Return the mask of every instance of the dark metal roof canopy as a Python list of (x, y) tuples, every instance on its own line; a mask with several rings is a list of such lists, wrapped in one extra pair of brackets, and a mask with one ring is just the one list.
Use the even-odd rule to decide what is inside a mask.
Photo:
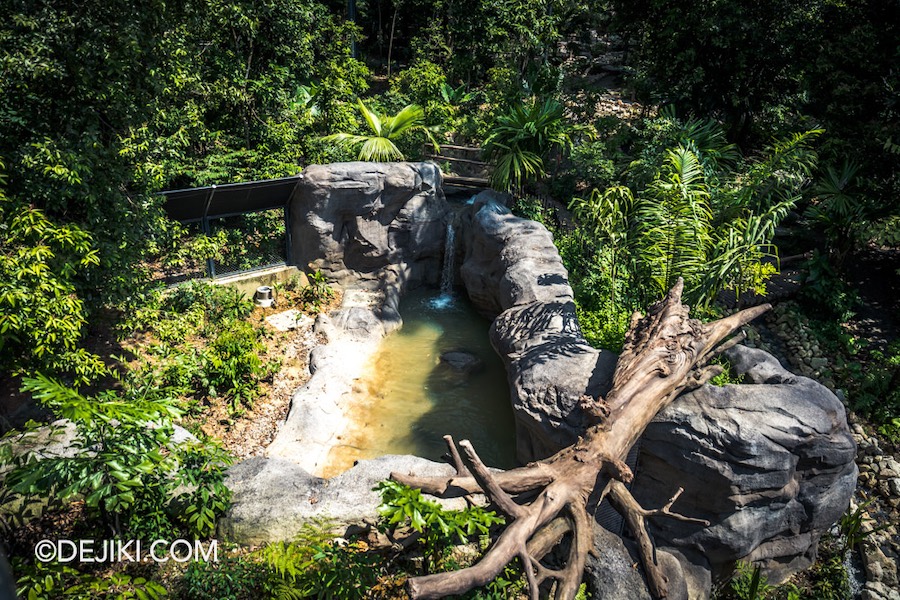
[[(209, 236), (211, 231), (209, 220), (276, 209), (283, 209), (285, 225), (285, 257), (287, 265), (291, 263), (290, 198), (304, 175), (299, 174), (294, 176), (285, 178), (176, 190), (164, 191), (159, 193), (165, 197), (164, 209), (170, 218), (182, 223), (199, 222), (203, 233)], [(215, 260), (210, 257), (207, 261), (207, 273), (210, 278), (216, 278)]]
[(170, 218), (183, 223), (230, 216), (286, 207), (296, 186), (303, 176), (299, 174), (291, 177), (260, 181), (219, 185), (161, 192), (165, 199), (164, 209)]

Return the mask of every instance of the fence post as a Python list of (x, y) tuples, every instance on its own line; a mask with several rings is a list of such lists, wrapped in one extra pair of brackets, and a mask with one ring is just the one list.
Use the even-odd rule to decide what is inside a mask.
[[(201, 221), (203, 232), (206, 236), (211, 236), (211, 229), (209, 223), (208, 214), (212, 199), (215, 193), (216, 186), (214, 183), (211, 187), (206, 203)], [(214, 257), (211, 257), (206, 260), (207, 266), (207, 274), (210, 279), (215, 279), (216, 275), (215, 270), (215, 261)]]

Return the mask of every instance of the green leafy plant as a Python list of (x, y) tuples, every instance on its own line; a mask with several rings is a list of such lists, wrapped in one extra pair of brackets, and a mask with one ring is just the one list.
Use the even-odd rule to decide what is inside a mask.
[(483, 144), (483, 153), (495, 165), (491, 180), (492, 186), (500, 190), (522, 190), (526, 183), (537, 180), (545, 175), (545, 160), (552, 151), (564, 152), (572, 147), (572, 143), (562, 104), (550, 98), (540, 103), (536, 98), (528, 102), (519, 102), (498, 116)]
[[(8, 442), (15, 438), (15, 444), (3, 444), (1, 460), (13, 467), (4, 480), (10, 489), (27, 497), (47, 498), (52, 496), (64, 502), (81, 495), (90, 514), (95, 514), (114, 535), (125, 535), (129, 516), (143, 495), (150, 494), (152, 498), (174, 499), (179, 482), (188, 482), (197, 486), (189, 494), (186, 531), (199, 535), (209, 533), (212, 518), (227, 507), (229, 495), (222, 483), (228, 457), (215, 451), (203, 466), (208, 473), (207, 477), (197, 477), (197, 453), (210, 453), (209, 447), (198, 443), (174, 443), (172, 420), (181, 414), (176, 402), (163, 394), (155, 396), (144, 390), (136, 390), (120, 395), (113, 391), (102, 392), (94, 397), (87, 397), (44, 376), (23, 379), (24, 390), (31, 392), (39, 403), (75, 426), (68, 454), (48, 454), (36, 440), (39, 432), (37, 424), (8, 436)], [(63, 435), (66, 426), (52, 426), (52, 435)], [(187, 467), (185, 473), (178, 473), (183, 463)]]
[(146, 355), (126, 369), (124, 376), (131, 386), (167, 388), (172, 394), (193, 400), (192, 412), (199, 408), (199, 402), (209, 398), (223, 398), (229, 402), (232, 413), (240, 413), (244, 407), (250, 407), (259, 393), (261, 383), (271, 378), (281, 363), (266, 356), (265, 329), (246, 321), (253, 309), (252, 303), (241, 293), (233, 288), (196, 282), (177, 288), (162, 300), (156, 308), (148, 307), (130, 324), (132, 328), (148, 330), (159, 341), (147, 347)]
[(57, 563), (37, 563), (30, 565), (22, 561), (16, 561), (16, 569), (21, 575), (17, 581), (17, 588), (20, 597), (27, 600), (54, 600), (62, 598), (73, 600), (93, 600), (97, 598), (106, 598), (112, 600), (157, 600), (167, 596), (167, 590), (160, 583), (141, 577), (136, 577), (120, 571), (116, 571), (99, 577), (90, 573), (82, 573), (71, 567)]
[(360, 98), (358, 107), (372, 135), (360, 135), (344, 133), (338, 133), (322, 138), (326, 141), (354, 148), (359, 147), (358, 160), (386, 162), (396, 160), (403, 160), (404, 156), (395, 143), (400, 137), (415, 131), (422, 131), (434, 146), (438, 146), (430, 130), (425, 127), (424, 109), (416, 105), (408, 105), (394, 116), (380, 115), (366, 106)]
[(459, 86), (455, 88), (444, 81), (440, 87), (440, 94), (445, 103), (451, 106), (456, 107), (465, 104), (474, 100), (477, 95), (475, 92), (467, 91), (465, 84)]
[(59, 225), (50, 220), (44, 212), (27, 205), (15, 203), (5, 195), (6, 177), (0, 162), (0, 369), (6, 372), (36, 369), (72, 376), (78, 383), (86, 383), (103, 374), (105, 370), (100, 358), (79, 347), (86, 321), (84, 304), (75, 287), (76, 275), (99, 264), (99, 256), (91, 234), (74, 224)]
[(742, 373), (736, 376), (732, 374), (732, 365), (728, 360), (720, 355), (711, 361), (710, 364), (719, 364), (723, 369), (723, 371), (709, 380), (709, 384), (716, 386), (723, 386), (744, 383), (745, 375)]
[(277, 362), (264, 362), (260, 355), (265, 351), (265, 346), (260, 340), (260, 333), (258, 329), (246, 321), (233, 321), (213, 338), (204, 356), (201, 374), (202, 382), (207, 389), (207, 395), (211, 397), (224, 396), (230, 400), (233, 411), (237, 411), (240, 404), (251, 406), (259, 390), (259, 383), (274, 374), (278, 367)]
[(274, 585), (274, 596), (278, 598), (345, 598), (349, 600), (364, 598), (377, 581), (381, 573), (379, 557), (366, 552), (367, 546), (362, 542), (346, 542), (328, 541), (310, 544), (302, 543), (283, 543), (270, 544), (261, 553), (264, 564), (269, 565), (280, 578)]
[(301, 288), (299, 296), (301, 301), (307, 308), (317, 312), (325, 304), (334, 297), (335, 293), (333, 288), (329, 285), (324, 274), (320, 271), (315, 271), (307, 275), (308, 285)]
[(260, 598), (271, 598), (273, 594), (273, 580), (274, 574), (271, 568), (256, 560), (243, 556), (227, 556), (214, 563), (192, 561), (177, 584), (176, 592), (186, 600), (256, 600)]
[(844, 263), (851, 250), (858, 246), (869, 224), (875, 208), (874, 204), (861, 193), (861, 184), (859, 174), (860, 166), (852, 161), (845, 160), (839, 169), (830, 164), (816, 183), (812, 191), (815, 197), (807, 208), (805, 215), (824, 232), (827, 242), (827, 250), (832, 266), (839, 271), (843, 268)]
[[(588, 273), (601, 273), (600, 282), (616, 308), (620, 286), (626, 288), (629, 296), (626, 306), (643, 304), (667, 290), (679, 276), (685, 280), (687, 301), (706, 312), (721, 291), (732, 289), (739, 301), (745, 290), (764, 292), (766, 280), (777, 270), (777, 249), (772, 243), (776, 227), (798, 200), (800, 187), (805, 182), (815, 158), (808, 146), (820, 132), (814, 130), (774, 142), (763, 156), (733, 171), (734, 153), (707, 124), (689, 122), (668, 137), (697, 136), (701, 143), (685, 137), (677, 146), (664, 150), (661, 155), (647, 154), (639, 161), (649, 178), (637, 177), (635, 187), (615, 186), (592, 193), (589, 199), (574, 198), (570, 205), (578, 217), (583, 237), (582, 249)], [(646, 169), (658, 159), (653, 170)]]
[(461, 511), (444, 510), (437, 502), (425, 500), (419, 490), (389, 480), (380, 482), (374, 489), (382, 496), (378, 511), (382, 517), (381, 526), (389, 530), (408, 525), (413, 531), (420, 533), (424, 552), (426, 559), (425, 568), (426, 572), (434, 572), (439, 568), (443, 555), (453, 542), (464, 543), (470, 536), (477, 535), (483, 536), (488, 534), (491, 527), (505, 522), (504, 518), (475, 505)]
[(867, 514), (865, 509), (873, 502), (873, 498), (860, 504), (853, 510), (848, 510), (840, 519), (838, 523), (840, 533), (843, 539), (843, 551), (845, 552), (854, 548), (864, 540), (865, 538), (879, 530), (887, 528), (891, 524), (884, 524), (878, 527), (873, 527), (867, 531), (862, 528)]
[(738, 562), (735, 569), (735, 572), (729, 584), (730, 595), (733, 600), (764, 600), (772, 590), (772, 586), (768, 585), (765, 577), (762, 573), (760, 565), (754, 566), (748, 563), (742, 562)]
[(227, 286), (221, 286), (195, 281), (183, 286), (177, 287), (173, 293), (166, 298), (163, 304), (163, 309), (172, 313), (181, 313), (196, 310), (203, 314), (203, 324), (219, 325), (225, 322), (246, 318), (252, 312), (253, 308), (252, 302), (247, 299), (245, 295), (238, 290)]

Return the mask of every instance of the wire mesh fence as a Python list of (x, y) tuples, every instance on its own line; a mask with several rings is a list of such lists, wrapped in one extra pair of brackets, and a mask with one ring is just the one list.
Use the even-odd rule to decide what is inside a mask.
[(184, 223), (182, 233), (174, 247), (163, 255), (153, 267), (153, 279), (171, 285), (194, 279), (208, 278), (212, 279), (285, 264), (287, 260), (287, 238), (284, 207), (251, 213), (212, 218), (204, 221)]
[(236, 215), (209, 220), (210, 237), (216, 240), (222, 240), (221, 250), (212, 260), (213, 272), (210, 277), (220, 277), (286, 263), (286, 234), (284, 208), (267, 210), (255, 213)]
[(204, 235), (201, 222), (192, 222), (182, 224), (183, 231), (171, 249), (160, 249), (160, 255), (151, 259), (148, 266), (151, 272), (151, 279), (156, 282), (161, 282), (167, 285), (172, 285), (186, 281), (208, 277), (207, 259), (200, 253), (193, 250), (194, 242)]
[(181, 224), (174, 239), (161, 244), (166, 248), (151, 266), (155, 279), (171, 284), (186, 280), (207, 277), (212, 279), (283, 264), (290, 262), (290, 231), (286, 228), (289, 212), (289, 200), (303, 175), (296, 175), (285, 178), (166, 191), (161, 193), (165, 198), (164, 208), (171, 219)]

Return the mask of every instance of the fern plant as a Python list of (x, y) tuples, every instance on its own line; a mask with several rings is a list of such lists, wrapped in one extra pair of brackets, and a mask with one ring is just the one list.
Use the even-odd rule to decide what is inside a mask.
[[(766, 280), (777, 271), (777, 249), (772, 243), (776, 227), (795, 205), (816, 161), (810, 145), (820, 131), (814, 130), (774, 142), (759, 158), (737, 166), (733, 149), (706, 122), (689, 122), (682, 133), (699, 137), (701, 142), (689, 139), (665, 151), (648, 181), (636, 187), (620, 186), (593, 192), (588, 200), (575, 198), (570, 205), (584, 229), (604, 250), (595, 254), (609, 271), (613, 299), (620, 276), (626, 278), (634, 300), (641, 305), (667, 291), (678, 277), (684, 277), (687, 301), (706, 311), (722, 290), (732, 289), (738, 299), (748, 289), (764, 294)], [(651, 161), (645, 157), (639, 163), (644, 170)]]
[(265, 566), (276, 574), (272, 587), (272, 596), (280, 600), (299, 600), (307, 598), (338, 598), (350, 600), (365, 598), (366, 594), (376, 583), (381, 572), (378, 556), (367, 553), (364, 542), (338, 543), (330, 539), (314, 542), (281, 542), (268, 545), (256, 554)]

